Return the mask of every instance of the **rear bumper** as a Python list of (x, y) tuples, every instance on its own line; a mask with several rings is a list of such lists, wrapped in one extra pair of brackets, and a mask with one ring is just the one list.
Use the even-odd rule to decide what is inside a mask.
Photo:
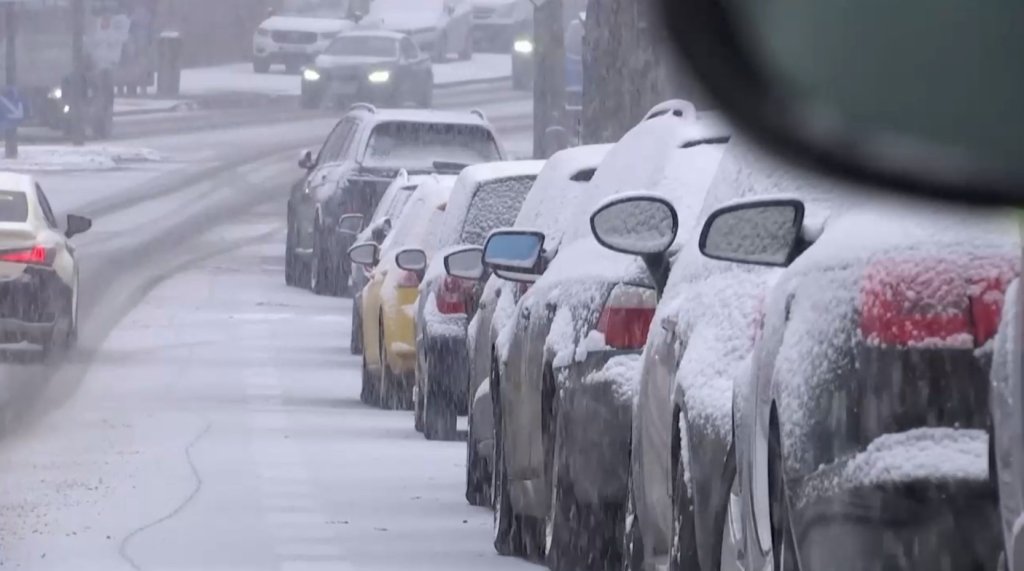
[(53, 270), (30, 267), (17, 277), (0, 281), (0, 342), (10, 343), (26, 341), (34, 343), (40, 343), (48, 339), (60, 314), (66, 310), (71, 293), (70, 287), (65, 284)]
[(459, 414), (467, 414), (469, 399), (469, 357), (465, 335), (430, 335), (428, 326), (427, 335), (423, 341), (428, 357), (428, 372), (429, 386), (425, 388), (438, 398), (451, 402)]

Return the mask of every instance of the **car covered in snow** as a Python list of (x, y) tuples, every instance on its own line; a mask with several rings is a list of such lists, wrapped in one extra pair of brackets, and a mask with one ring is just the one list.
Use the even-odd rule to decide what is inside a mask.
[(360, 30), (339, 34), (302, 74), (300, 104), (307, 109), (348, 104), (358, 101), (398, 107), (407, 104), (429, 109), (432, 102), (434, 77), (430, 60), (407, 35), (397, 32)]
[(469, 60), (473, 55), (472, 16), (472, 6), (470, 0), (372, 0), (369, 12), (360, 23), (361, 28), (376, 28), (400, 32), (409, 35), (424, 53), (428, 53), (434, 62), (444, 62), (449, 54), (456, 53), (459, 60)]
[[(619, 531), (625, 499), (632, 400), (625, 377), (632, 377), (654, 312), (659, 284), (651, 279), (643, 263), (634, 257), (605, 250), (593, 238), (588, 218), (594, 207), (610, 197), (643, 189), (685, 206), (679, 209), (690, 214), (668, 223), (684, 227), (692, 226), (729, 136), (725, 127), (713, 121), (699, 121), (692, 104), (673, 100), (657, 106), (609, 151), (589, 184), (575, 216), (570, 220), (556, 259), (545, 261), (543, 233), (512, 228), (493, 233), (485, 246), (485, 263), (495, 272), (542, 275), (522, 297), (499, 345), (495, 423), (500, 427), (495, 460), (496, 548), (501, 552), (524, 554), (544, 552), (552, 569), (571, 569), (589, 564), (587, 557), (615, 558), (620, 544)], [(614, 545), (612, 550), (588, 551), (584, 545)]]
[(390, 409), (411, 409), (416, 355), (414, 321), (419, 284), (422, 277), (422, 262), (411, 258), (405, 251), (410, 247), (432, 254), (438, 238), (445, 210), (456, 176), (433, 175), (419, 184), (390, 235), (379, 245), (373, 242), (363, 242), (352, 247), (349, 252), (350, 262), (374, 268), (361, 295), (363, 357), (361, 398), (364, 402)]
[(989, 474), (990, 385), (987, 355), (999, 324), (1005, 289), (1019, 273), (1020, 245), (1018, 223), (1010, 213), (882, 197), (865, 190), (844, 208), (830, 208), (816, 201), (784, 194), (726, 204), (710, 214), (701, 236), (701, 252), (714, 259), (785, 268), (766, 296), (748, 382), (735, 384), (734, 425), (739, 497), (735, 504), (746, 568), (761, 568), (768, 559), (778, 569), (858, 569), (909, 568), (995, 569), (1002, 541), (995, 490)]
[[(353, 241), (356, 244), (371, 241), (379, 246), (390, 233), (419, 184), (432, 175), (409, 175), (405, 170), (401, 170), (384, 193), (378, 206), (368, 223), (364, 221), (362, 215), (357, 214), (345, 216), (339, 224), (343, 232), (356, 235)], [(352, 327), (350, 339), (350, 347), (352, 354), (357, 355), (362, 353), (361, 295), (363, 289), (369, 281), (372, 268), (358, 264), (351, 264), (349, 290), (353, 292)]]
[(477, 304), (480, 287), (477, 281), (446, 275), (444, 259), (450, 248), (461, 246), (482, 247), (490, 231), (513, 223), (544, 162), (540, 161), (510, 161), (468, 166), (458, 178), (445, 211), (438, 240), (433, 246), (436, 253), (431, 259), (424, 250), (408, 249), (405, 256), (422, 255), (424, 269), (416, 315), (416, 335), (417, 361), (414, 397), (416, 427), (430, 440), (455, 440), (457, 416), (467, 414), (468, 356), (466, 352), (466, 326)]
[(328, 0), (305, 1), (297, 0), (288, 0), (283, 10), (278, 14), (273, 14), (258, 26), (253, 34), (252, 58), (253, 68), (256, 73), (268, 73), (274, 64), (284, 65), (288, 73), (297, 73), (305, 65), (310, 63), (325, 50), (335, 37), (355, 26), (347, 3)]
[(352, 234), (340, 232), (339, 225), (342, 216), (349, 214), (372, 215), (385, 191), (402, 168), (410, 175), (437, 173), (458, 174), (466, 165), (503, 160), (507, 157), (493, 129), (481, 111), (464, 112), (404, 109), (379, 109), (366, 103), (354, 104), (336, 125), (318, 152), (302, 151), (299, 165), (306, 173), (292, 188), (288, 202), (285, 275), (287, 284), (306, 287), (321, 295), (343, 295), (347, 290), (351, 265), (347, 263), (345, 253), (354, 243)]
[[(490, 386), (491, 368), (496, 359), (494, 350), (499, 332), (514, 311), (515, 306), (528, 284), (486, 275), (482, 247), (467, 246), (452, 249), (444, 258), (445, 271), (449, 276), (467, 280), (486, 280), (474, 314), (467, 328), (466, 338), (469, 361), (469, 378), (467, 398), (469, 402), (469, 431), (467, 439), (467, 463), (466, 498), (472, 505), (489, 506), (494, 452), (494, 427)], [(560, 151), (547, 160), (525, 200), (513, 227), (534, 229), (544, 232), (547, 249), (552, 257), (556, 254), (565, 224), (575, 211), (575, 206), (611, 145), (588, 145)]]

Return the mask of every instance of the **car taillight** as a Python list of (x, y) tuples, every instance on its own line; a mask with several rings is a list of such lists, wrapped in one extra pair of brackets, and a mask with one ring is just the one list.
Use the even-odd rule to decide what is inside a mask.
[(30, 248), (0, 252), (0, 261), (32, 265), (39, 265), (48, 266), (52, 264), (55, 252), (43, 246), (38, 245)]
[(448, 315), (453, 314), (465, 314), (468, 310), (468, 301), (473, 292), (475, 282), (450, 276), (446, 276), (442, 282), (439, 289), (436, 294), (436, 303), (439, 313)]
[(402, 288), (418, 288), (420, 284), (420, 278), (415, 272), (405, 271), (401, 271), (398, 282), (397, 287)]
[(604, 335), (606, 345), (618, 349), (641, 349), (646, 343), (648, 332), (656, 310), (657, 298), (655, 290), (649, 288), (620, 284), (613, 289), (605, 304), (597, 325), (597, 330)]
[(966, 264), (948, 260), (892, 260), (873, 264), (866, 272), (860, 293), (860, 329), (862, 337), (872, 345), (939, 347), (964, 347), (981, 346), (994, 336), (998, 328), (1004, 293), (1016, 272), (1011, 260), (977, 259)]

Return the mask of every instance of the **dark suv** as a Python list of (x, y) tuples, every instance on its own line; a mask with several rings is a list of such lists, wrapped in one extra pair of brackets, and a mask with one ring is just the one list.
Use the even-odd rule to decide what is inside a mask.
[(308, 173), (293, 186), (288, 203), (288, 223), (285, 275), (287, 284), (309, 287), (318, 294), (343, 295), (348, 288), (350, 265), (345, 262), (346, 251), (352, 245), (353, 233), (339, 232), (339, 222), (345, 214), (361, 214), (366, 220), (372, 215), (382, 195), (399, 171), (403, 169), (410, 174), (441, 173), (456, 174), (469, 164), (505, 160), (505, 153), (482, 111), (450, 112), (377, 108), (361, 103), (353, 106), (334, 128), (318, 153), (303, 151), (299, 163)]

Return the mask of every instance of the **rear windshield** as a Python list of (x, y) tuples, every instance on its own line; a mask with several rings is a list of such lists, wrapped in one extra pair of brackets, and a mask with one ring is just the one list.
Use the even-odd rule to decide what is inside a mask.
[(23, 222), (27, 221), (28, 215), (28, 205), (25, 193), (20, 192), (0, 191), (0, 222)]
[(397, 57), (398, 49), (398, 43), (394, 38), (373, 36), (342, 36), (335, 39), (326, 49), (326, 53), (330, 55), (345, 56), (392, 58)]
[(364, 160), (366, 166), (401, 168), (412, 170), (432, 170), (435, 161), (473, 164), (501, 160), (497, 145), (489, 129), (476, 125), (461, 125), (405, 122), (392, 122), (378, 125), (372, 132)]
[(515, 223), (521, 207), (537, 176), (521, 176), (495, 180), (482, 184), (475, 194), (470, 204), (463, 227), (461, 238), (461, 244), (482, 246), (490, 232), (496, 229), (511, 226)]

